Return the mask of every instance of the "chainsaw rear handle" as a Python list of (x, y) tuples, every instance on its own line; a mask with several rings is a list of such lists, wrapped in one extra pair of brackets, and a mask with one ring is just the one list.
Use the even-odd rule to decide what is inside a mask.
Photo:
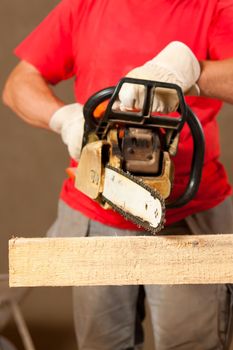
[[(201, 179), (201, 177), (204, 159), (205, 145), (203, 131), (200, 123), (198, 119), (185, 102), (182, 90), (178, 85), (174, 84), (129, 78), (122, 78), (116, 87), (111, 87), (101, 90), (89, 98), (84, 107), (83, 111), (85, 120), (83, 144), (84, 146), (87, 142), (88, 135), (91, 131), (95, 131), (101, 139), (103, 131), (109, 123), (126, 122), (135, 126), (140, 125), (147, 127), (165, 127), (173, 129), (178, 133), (183, 127), (185, 122), (187, 122), (193, 138), (193, 152), (189, 182), (183, 194), (172, 202), (166, 201), (166, 208), (176, 208), (181, 207), (188, 203), (194, 197), (198, 190)], [(114, 112), (112, 108), (114, 103), (118, 100), (119, 92), (124, 83), (140, 84), (145, 86), (145, 98), (143, 107), (141, 113), (135, 112)], [(150, 112), (153, 95), (153, 88), (159, 88), (172, 89), (176, 90), (179, 100), (179, 104), (178, 111), (181, 115), (176, 118), (168, 116), (151, 116)], [(94, 117), (94, 112), (100, 103), (110, 99), (109, 103), (105, 112), (100, 120)]]

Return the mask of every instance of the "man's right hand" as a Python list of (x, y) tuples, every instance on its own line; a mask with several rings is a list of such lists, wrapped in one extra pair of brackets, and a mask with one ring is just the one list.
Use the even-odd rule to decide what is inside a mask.
[[(126, 75), (127, 77), (171, 83), (178, 85), (185, 94), (190, 94), (199, 95), (199, 90), (197, 85), (197, 81), (200, 75), (200, 66), (198, 61), (194, 54), (188, 46), (181, 42), (175, 41), (168, 45), (157, 55), (151, 60), (146, 62), (141, 66), (135, 68)], [(125, 83), (120, 91), (119, 96), (122, 110), (133, 109), (142, 109), (145, 93), (143, 85), (135, 85)], [(156, 88), (153, 102), (152, 111), (156, 112), (169, 113), (175, 111), (179, 104), (179, 100), (177, 94), (174, 90), (161, 88)]]
[(60, 108), (53, 114), (50, 120), (49, 125), (52, 130), (60, 134), (63, 141), (67, 146), (70, 155), (73, 159), (78, 160), (80, 156), (83, 136), (84, 123), (83, 110), (83, 106), (77, 102), (73, 104), (67, 105)]

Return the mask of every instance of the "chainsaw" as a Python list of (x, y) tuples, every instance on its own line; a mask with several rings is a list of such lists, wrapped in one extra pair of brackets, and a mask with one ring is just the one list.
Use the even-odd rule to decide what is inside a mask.
[[(175, 84), (146, 80), (127, 78), (121, 79), (116, 87), (109, 87), (96, 93), (88, 99), (83, 110), (85, 120), (83, 142), (79, 164), (75, 172), (75, 187), (90, 198), (100, 203), (106, 210), (110, 208), (118, 212), (124, 217), (137, 225), (153, 234), (157, 233), (163, 228), (165, 220), (165, 208), (175, 208), (183, 206), (194, 197), (199, 187), (204, 159), (204, 138), (202, 128), (198, 119), (185, 102), (181, 88)], [(173, 158), (177, 154), (180, 133), (186, 122), (189, 126), (193, 140), (193, 150), (189, 181), (183, 194), (173, 201), (169, 201), (175, 176)], [(124, 83), (142, 85), (145, 92), (142, 110), (122, 110), (116, 107), (119, 103), (119, 93)], [(178, 95), (179, 105), (176, 112), (171, 115), (158, 114), (152, 113), (152, 103), (157, 88), (160, 92), (167, 88)]]

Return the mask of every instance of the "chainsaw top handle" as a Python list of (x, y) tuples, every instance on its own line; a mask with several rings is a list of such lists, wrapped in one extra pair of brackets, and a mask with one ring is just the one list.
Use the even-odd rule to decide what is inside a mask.
[[(97, 134), (100, 139), (103, 137), (108, 125), (115, 123), (125, 123), (128, 125), (136, 127), (145, 127), (150, 128), (161, 127), (173, 129), (176, 134), (180, 132), (186, 121), (190, 129), (193, 140), (193, 152), (189, 182), (183, 194), (172, 202), (167, 201), (166, 208), (177, 208), (182, 206), (189, 202), (194, 197), (198, 190), (201, 178), (204, 157), (205, 145), (203, 131), (200, 123), (198, 119), (185, 102), (183, 93), (181, 89), (178, 85), (169, 83), (138, 79), (126, 77), (120, 80), (116, 87), (109, 87), (98, 92), (91, 96), (85, 104), (83, 111), (85, 120), (83, 146), (87, 143), (89, 133), (93, 131)], [(115, 102), (119, 101), (118, 96), (123, 84), (125, 83), (143, 85), (145, 89), (145, 100), (141, 111), (122, 111), (114, 110), (113, 106)], [(151, 115), (151, 109), (156, 88), (176, 90), (179, 101), (179, 105), (177, 111), (179, 114), (178, 118), (165, 115)], [(106, 99), (108, 102), (106, 105)]]
[[(97, 129), (97, 133), (106, 126), (110, 122), (125, 122), (136, 125), (142, 125), (150, 127), (159, 126), (163, 127), (164, 125), (168, 128), (170, 128), (180, 132), (186, 120), (187, 112), (187, 106), (184, 100), (183, 92), (179, 86), (175, 84), (139, 79), (124, 77), (126, 78), (121, 79), (116, 87), (111, 87), (101, 90), (89, 98), (84, 107), (84, 117), (89, 131)], [(119, 101), (118, 96), (122, 87), (125, 83), (144, 86), (145, 90), (145, 96), (142, 110), (138, 111), (122, 111), (113, 109), (115, 102)], [(156, 117), (151, 115), (151, 109), (156, 88), (174, 90), (177, 94), (179, 101), (179, 108), (178, 106), (179, 117), (174, 117), (158, 115)], [(101, 103), (108, 99), (110, 99), (102, 118), (96, 118), (95, 111)]]

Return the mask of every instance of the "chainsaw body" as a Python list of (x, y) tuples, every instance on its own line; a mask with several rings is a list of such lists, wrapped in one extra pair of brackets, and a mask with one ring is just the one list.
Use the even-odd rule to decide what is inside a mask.
[[(185, 204), (194, 197), (199, 185), (204, 156), (204, 138), (199, 121), (185, 103), (182, 91), (177, 85), (152, 81), (127, 78), (123, 78), (117, 86), (102, 90), (91, 97), (84, 106), (84, 115), (85, 121), (83, 143), (81, 155), (75, 178), (75, 187), (92, 199), (96, 200), (106, 209), (111, 207), (127, 218), (153, 233), (157, 233), (163, 227), (165, 207), (177, 207)], [(171, 203), (169, 202), (174, 178), (174, 167), (172, 158), (177, 152), (180, 132), (187, 121), (194, 139), (194, 148), (189, 182), (183, 195)], [(145, 90), (145, 97), (143, 107), (140, 111), (131, 110), (122, 112), (119, 108), (114, 108), (118, 103), (119, 91), (124, 83), (137, 84), (143, 85)], [(151, 113), (153, 100), (156, 89), (171, 89), (173, 93), (177, 93), (179, 100), (178, 112), (172, 116)]]

